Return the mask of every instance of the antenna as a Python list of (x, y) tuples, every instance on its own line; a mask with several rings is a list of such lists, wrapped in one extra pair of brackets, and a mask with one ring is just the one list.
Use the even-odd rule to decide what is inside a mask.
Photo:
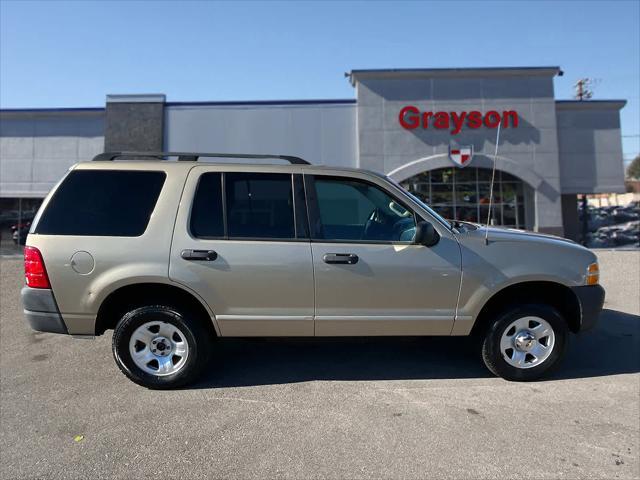
[(493, 197), (493, 192), (495, 175), (497, 159), (498, 148), (500, 135), (501, 125), (501, 120), (498, 124), (496, 140), (492, 174), (490, 187), (489, 202), (489, 208), (487, 218), (487, 222), (485, 230), (485, 245), (488, 245), (488, 235), (492, 209)]
[(593, 95), (593, 91), (591, 88), (594, 84), (600, 81), (590, 78), (580, 78), (574, 85), (574, 98), (580, 101), (592, 99)]

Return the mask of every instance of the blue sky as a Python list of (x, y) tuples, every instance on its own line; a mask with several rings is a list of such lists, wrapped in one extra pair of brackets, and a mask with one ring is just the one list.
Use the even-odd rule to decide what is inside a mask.
[(580, 77), (595, 78), (594, 99), (620, 98), (629, 100), (622, 112), (623, 146), (627, 159), (640, 152), (640, 6), (639, 1), (439, 2), (150, 2), (81, 2), (37, 2), (0, 0), (0, 108), (103, 106), (106, 93), (165, 93), (170, 101), (333, 98), (353, 98), (354, 92), (342, 73), (356, 68), (511, 66), (536, 66), (559, 65), (566, 74), (555, 81), (556, 98), (571, 98), (573, 83)]

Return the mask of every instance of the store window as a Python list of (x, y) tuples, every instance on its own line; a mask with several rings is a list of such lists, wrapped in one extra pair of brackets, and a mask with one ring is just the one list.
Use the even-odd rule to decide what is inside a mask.
[[(445, 218), (465, 221), (482, 223), (486, 222), (489, 206), (489, 199), (492, 171), (489, 169), (468, 167), (463, 169), (453, 168), (445, 168), (424, 172), (409, 178), (401, 183), (403, 187), (421, 199)], [(514, 176), (502, 171), (496, 171), (495, 176), (492, 216), (494, 224), (519, 228), (525, 228), (524, 207), (524, 186), (522, 181)]]
[(12, 254), (21, 252), (20, 246), (24, 245), (32, 222), (42, 202), (42, 198), (0, 198), (0, 254)]

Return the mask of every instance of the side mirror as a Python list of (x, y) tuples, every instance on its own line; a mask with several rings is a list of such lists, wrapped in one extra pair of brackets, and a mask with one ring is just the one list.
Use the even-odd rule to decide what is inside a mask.
[(429, 247), (433, 246), (437, 244), (440, 238), (440, 236), (435, 229), (431, 223), (423, 221), (417, 223), (415, 235), (413, 241), (414, 244), (423, 245)]

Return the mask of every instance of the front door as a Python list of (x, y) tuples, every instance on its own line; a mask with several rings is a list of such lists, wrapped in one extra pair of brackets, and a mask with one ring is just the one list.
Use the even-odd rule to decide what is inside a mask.
[(416, 222), (421, 219), (401, 200), (380, 184), (361, 178), (305, 175), (311, 229), (316, 301), (315, 316), (315, 334), (319, 336), (349, 335), (449, 335), (452, 330), (461, 278), (460, 250), (456, 240), (447, 232), (443, 231), (439, 243), (432, 247), (412, 244)]
[(169, 277), (192, 289), (204, 299), (214, 313), (222, 336), (312, 336), (314, 300), (312, 264), (301, 175), (283, 173), (244, 171), (223, 171), (225, 167), (199, 166), (191, 170), (186, 184), (176, 222), (171, 254)]

